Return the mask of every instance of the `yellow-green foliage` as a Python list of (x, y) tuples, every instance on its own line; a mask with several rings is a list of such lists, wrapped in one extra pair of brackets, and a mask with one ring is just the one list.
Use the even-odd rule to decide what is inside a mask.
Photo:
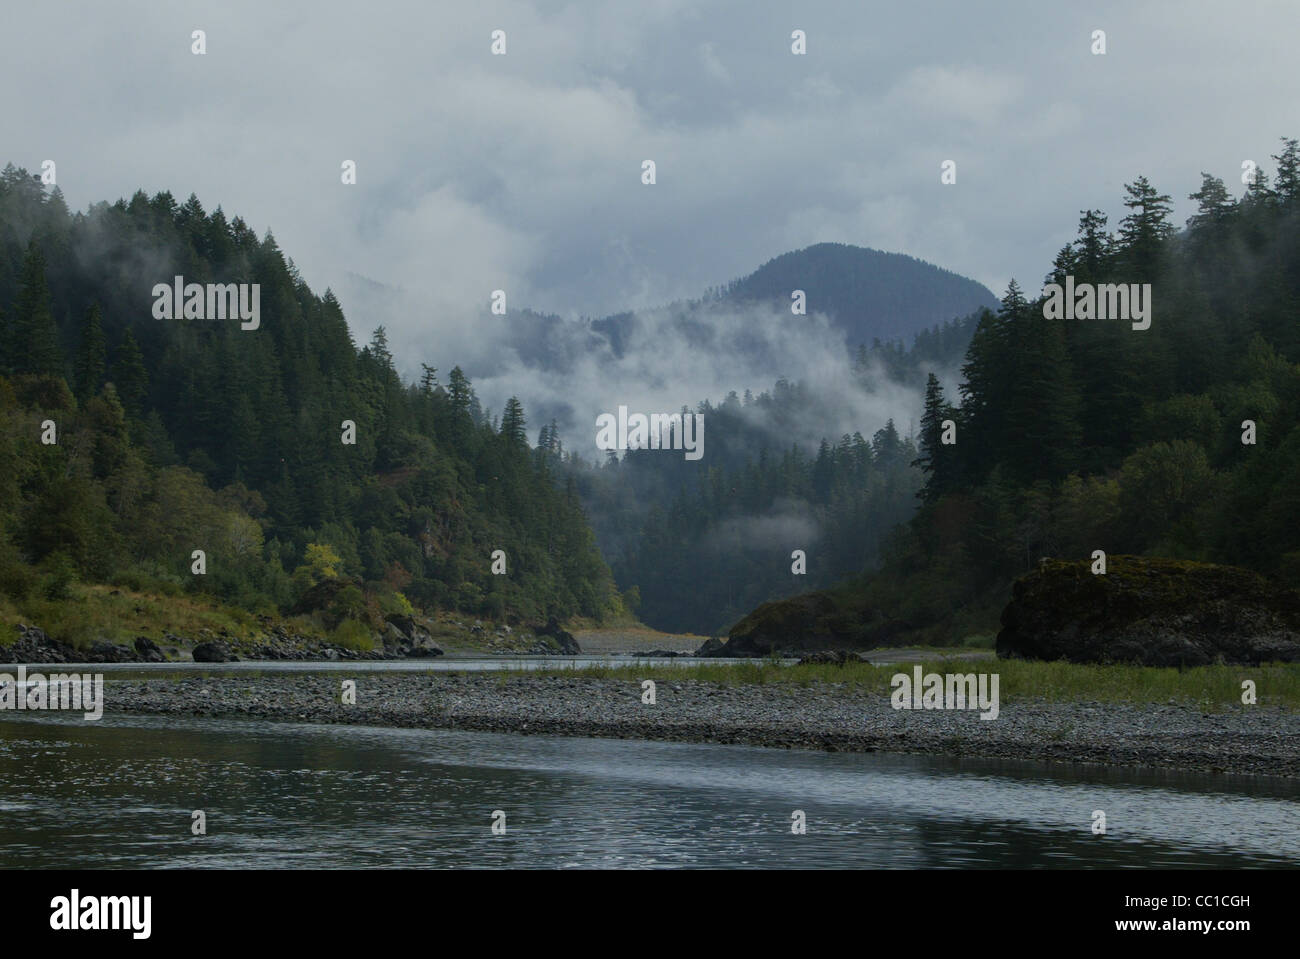
[(379, 592), (378, 597), (378, 604), (381, 614), (397, 614), (407, 616), (412, 616), (416, 613), (411, 603), (401, 591), (386, 589)]
[(136, 636), (144, 635), (159, 641), (164, 631), (194, 640), (203, 628), (217, 634), (224, 630), (234, 637), (248, 638), (262, 632), (253, 614), (242, 609), (187, 595), (166, 596), (96, 585), (89, 586), (73, 585), (70, 600), (47, 600), (34, 595), (19, 601), (8, 600), (0, 609), (5, 626), (0, 632), (0, 642), (9, 643), (16, 639), (15, 623), (38, 625), (54, 639), (82, 648), (97, 640), (130, 644)]
[(327, 544), (314, 543), (306, 545), (306, 565), (314, 583), (322, 580), (340, 577), (341, 558), (333, 548)]
[(375, 645), (371, 632), (364, 624), (354, 619), (344, 619), (328, 636), (330, 642), (348, 649), (364, 652), (372, 650)]

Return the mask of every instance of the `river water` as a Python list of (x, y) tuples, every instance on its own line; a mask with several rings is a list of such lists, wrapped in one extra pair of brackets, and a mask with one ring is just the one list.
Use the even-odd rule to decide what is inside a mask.
[[(219, 664), (193, 662), (64, 664), (26, 665), (27, 672), (66, 672), (76, 670), (105, 674), (106, 679), (145, 679), (168, 675), (183, 676), (300, 673), (466, 672), (516, 670), (526, 671), (629, 666), (635, 664), (659, 666), (728, 665), (756, 663), (753, 659), (722, 658), (602, 656), (495, 656), (491, 657), (443, 657), (431, 659), (318, 661), (270, 660), (247, 660)], [(16, 675), (17, 665), (0, 665), (0, 674)], [(784, 659), (782, 663), (796, 663), (796, 659)]]
[[(1300, 859), (1300, 783), (1265, 778), (872, 754), (825, 753), (729, 746), (108, 714), (98, 723), (50, 714), (7, 714), (0, 722), (0, 867), (215, 867), (219, 868), (452, 867), (1152, 867), (1296, 866)], [(195, 809), (206, 813), (206, 835), (191, 834)], [(1091, 832), (1094, 809), (1106, 813), (1106, 835)], [(806, 835), (791, 832), (796, 809), (806, 816)], [(504, 812), (505, 835), (493, 835), (493, 817)]]

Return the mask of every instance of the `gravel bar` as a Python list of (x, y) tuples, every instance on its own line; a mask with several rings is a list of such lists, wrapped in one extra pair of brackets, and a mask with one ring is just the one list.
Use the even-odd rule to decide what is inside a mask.
[(1300, 714), (1277, 707), (1238, 706), (1210, 715), (1191, 705), (1023, 701), (1002, 704), (998, 718), (983, 721), (976, 710), (894, 710), (886, 694), (835, 684), (723, 685), (692, 680), (657, 680), (655, 705), (642, 704), (640, 683), (613, 679), (493, 675), (489, 673), (356, 675), (356, 705), (342, 704), (342, 675), (306, 675), (109, 681), (104, 692), (106, 711), (306, 722), (714, 743), (856, 752), (878, 751), (1006, 759), (1021, 759), (1300, 777)]

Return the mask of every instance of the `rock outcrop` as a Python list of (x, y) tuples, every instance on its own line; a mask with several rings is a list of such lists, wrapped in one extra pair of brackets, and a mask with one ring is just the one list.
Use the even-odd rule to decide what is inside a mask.
[(1216, 663), (1252, 665), (1273, 661), (1300, 662), (1300, 593), (1282, 588), (1246, 569), (1181, 561), (1111, 555), (1104, 574), (1092, 574), (1089, 562), (1044, 561), (1038, 570), (1015, 581), (1011, 603), (1003, 610), (997, 644), (998, 656), (1083, 663), (1130, 663), (1152, 666), (1198, 666)]
[(732, 628), (721, 655), (733, 657), (762, 657), (770, 655), (799, 656), (806, 653), (833, 650), (851, 651), (875, 648), (887, 644), (896, 636), (910, 628), (905, 622), (887, 619), (855, 605), (852, 595), (845, 598), (829, 591), (818, 591), (760, 605)]
[(715, 637), (710, 637), (695, 651), (694, 656), (703, 658), (722, 657), (727, 656), (725, 644), (722, 641)]
[(533, 632), (547, 650), (563, 655), (581, 655), (581, 648), (572, 634), (564, 630), (559, 624), (557, 619), (552, 616), (544, 627), (533, 628)]
[(384, 651), (396, 657), (409, 658), (435, 657), (444, 655), (444, 651), (435, 644), (429, 631), (409, 616), (397, 614), (390, 614), (385, 617), (385, 630), (383, 634)]
[(234, 659), (228, 647), (218, 642), (205, 642), (194, 647), (192, 655), (195, 662), (221, 663), (228, 662)]
[(134, 639), (134, 649), (142, 662), (164, 662), (166, 658), (156, 643), (144, 636), (139, 636)]
[(89, 650), (85, 657), (85, 661), (91, 663), (113, 663), (140, 662), (140, 656), (132, 648), (105, 641), (98, 640), (91, 643)]
[(71, 646), (50, 638), (44, 631), (37, 627), (17, 624), (18, 638), (10, 645), (0, 645), (0, 663), (65, 663), (84, 662), (85, 658)]

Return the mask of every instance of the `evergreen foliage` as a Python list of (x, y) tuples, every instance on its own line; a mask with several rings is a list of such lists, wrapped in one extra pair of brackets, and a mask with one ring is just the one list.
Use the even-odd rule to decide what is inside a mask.
[[(484, 423), (471, 383), (457, 367), (444, 388), (428, 366), (419, 384), (404, 383), (396, 371), (383, 327), (358, 351), (335, 295), (312, 293), (268, 232), (260, 240), (241, 218), (206, 212), (194, 195), (179, 206), (169, 193), (136, 196), (73, 214), (33, 176), (10, 165), (0, 175), (0, 515), (0, 590), (21, 598), (44, 571), (71, 564), (79, 578), (208, 592), (251, 609), (289, 608), (322, 575), (358, 580), (372, 602), (400, 592), (425, 610), (448, 609), (532, 622), (581, 615), (598, 618), (619, 609), (620, 599), (575, 497), (560, 490), (546, 461), (529, 455), (522, 405), (512, 400), (497, 432)], [(260, 283), (261, 328), (242, 331), (237, 320), (153, 320), (151, 288), (177, 275), (192, 283)], [(57, 445), (40, 443), (40, 423), (48, 418), (58, 425)], [(492, 550), (508, 552), (507, 576), (490, 573)], [(207, 552), (207, 575), (190, 575), (191, 551)], [(356, 445), (340, 441), (345, 420), (356, 423)], [(550, 429), (545, 446), (559, 449), (559, 436)]]

